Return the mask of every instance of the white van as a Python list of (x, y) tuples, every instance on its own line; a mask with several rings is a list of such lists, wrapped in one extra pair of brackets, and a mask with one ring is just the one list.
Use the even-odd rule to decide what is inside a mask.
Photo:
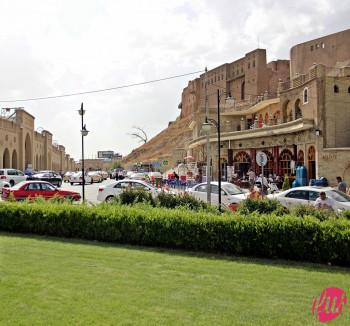
[(14, 169), (10, 169), (4, 168), (6, 169), (0, 169), (0, 180), (8, 182), (11, 186), (11, 187), (20, 182), (27, 180), (28, 176), (23, 173), (22, 171)]

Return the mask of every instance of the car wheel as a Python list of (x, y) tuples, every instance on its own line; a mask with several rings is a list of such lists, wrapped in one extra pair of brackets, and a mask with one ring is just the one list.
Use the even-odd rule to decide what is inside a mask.
[(57, 185), (58, 188), (61, 187), (62, 183), (60, 181)]
[(109, 203), (110, 203), (114, 201), (115, 197), (113, 196), (109, 196), (104, 200)]
[(10, 180), (9, 182), (11, 187), (13, 187), (15, 184), (14, 180)]
[(73, 185), (75, 183), (71, 182), (70, 181), (70, 185)]

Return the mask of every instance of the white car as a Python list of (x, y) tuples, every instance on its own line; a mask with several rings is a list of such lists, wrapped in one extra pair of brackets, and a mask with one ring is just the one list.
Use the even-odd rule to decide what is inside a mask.
[[(247, 193), (237, 186), (231, 183), (227, 182), (221, 182), (221, 197), (222, 205), (230, 208), (233, 206), (239, 204), (243, 200), (247, 198)], [(207, 183), (201, 183), (193, 187), (188, 190), (188, 193), (193, 196), (197, 199), (202, 201), (207, 202)], [(218, 190), (218, 182), (213, 181), (211, 184), (211, 205), (218, 205), (219, 201)]]
[(89, 171), (88, 174), (89, 178), (90, 176), (92, 180), (92, 183), (99, 183), (103, 181), (103, 178), (99, 171)]
[(302, 204), (314, 206), (316, 200), (319, 196), (322, 191), (326, 192), (326, 196), (333, 199), (335, 203), (333, 209), (337, 212), (350, 209), (350, 197), (344, 193), (330, 187), (321, 187), (309, 186), (300, 187), (292, 188), (283, 192), (276, 194), (272, 194), (267, 196), (268, 198), (277, 200), (284, 206), (288, 208), (294, 207)]
[(11, 169), (3, 168), (5, 169), (0, 169), (0, 179), (1, 181), (5, 181), (9, 183), (12, 186), (20, 182), (27, 180), (28, 176), (23, 173), (22, 171), (15, 169)]
[(105, 201), (107, 202), (111, 201), (119, 195), (123, 190), (128, 189), (141, 189), (151, 193), (153, 197), (157, 197), (157, 189), (143, 181), (139, 180), (124, 179), (105, 185), (99, 187), (98, 192), (97, 201)]
[[(83, 183), (82, 172), (80, 171), (71, 175), (69, 181), (71, 185), (75, 184), (76, 183), (81, 184)], [(92, 178), (87, 174), (89, 173), (85, 173), (84, 180), (85, 178), (85, 184), (92, 184)]]

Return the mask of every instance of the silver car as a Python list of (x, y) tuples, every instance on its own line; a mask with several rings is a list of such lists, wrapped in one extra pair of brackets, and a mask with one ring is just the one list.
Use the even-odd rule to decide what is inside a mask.
[(350, 209), (350, 197), (344, 193), (330, 187), (320, 187), (307, 186), (301, 187), (292, 188), (283, 192), (266, 196), (271, 199), (275, 199), (279, 201), (282, 205), (288, 208), (294, 207), (302, 204), (314, 206), (316, 199), (320, 196), (320, 192), (325, 192), (326, 196), (334, 200), (334, 205), (333, 210), (337, 212)]

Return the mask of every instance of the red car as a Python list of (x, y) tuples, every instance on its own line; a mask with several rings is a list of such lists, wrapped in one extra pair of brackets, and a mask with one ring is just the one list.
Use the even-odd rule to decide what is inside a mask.
[(42, 181), (38, 181), (34, 180), (32, 181), (25, 181), (21, 182), (14, 186), (10, 188), (3, 188), (2, 195), (2, 199), (5, 200), (9, 199), (10, 196), (17, 200), (24, 200), (27, 198), (32, 198), (40, 196), (46, 199), (56, 196), (68, 199), (75, 201), (80, 201), (81, 197), (80, 193), (76, 192), (59, 189), (54, 186), (48, 182)]

